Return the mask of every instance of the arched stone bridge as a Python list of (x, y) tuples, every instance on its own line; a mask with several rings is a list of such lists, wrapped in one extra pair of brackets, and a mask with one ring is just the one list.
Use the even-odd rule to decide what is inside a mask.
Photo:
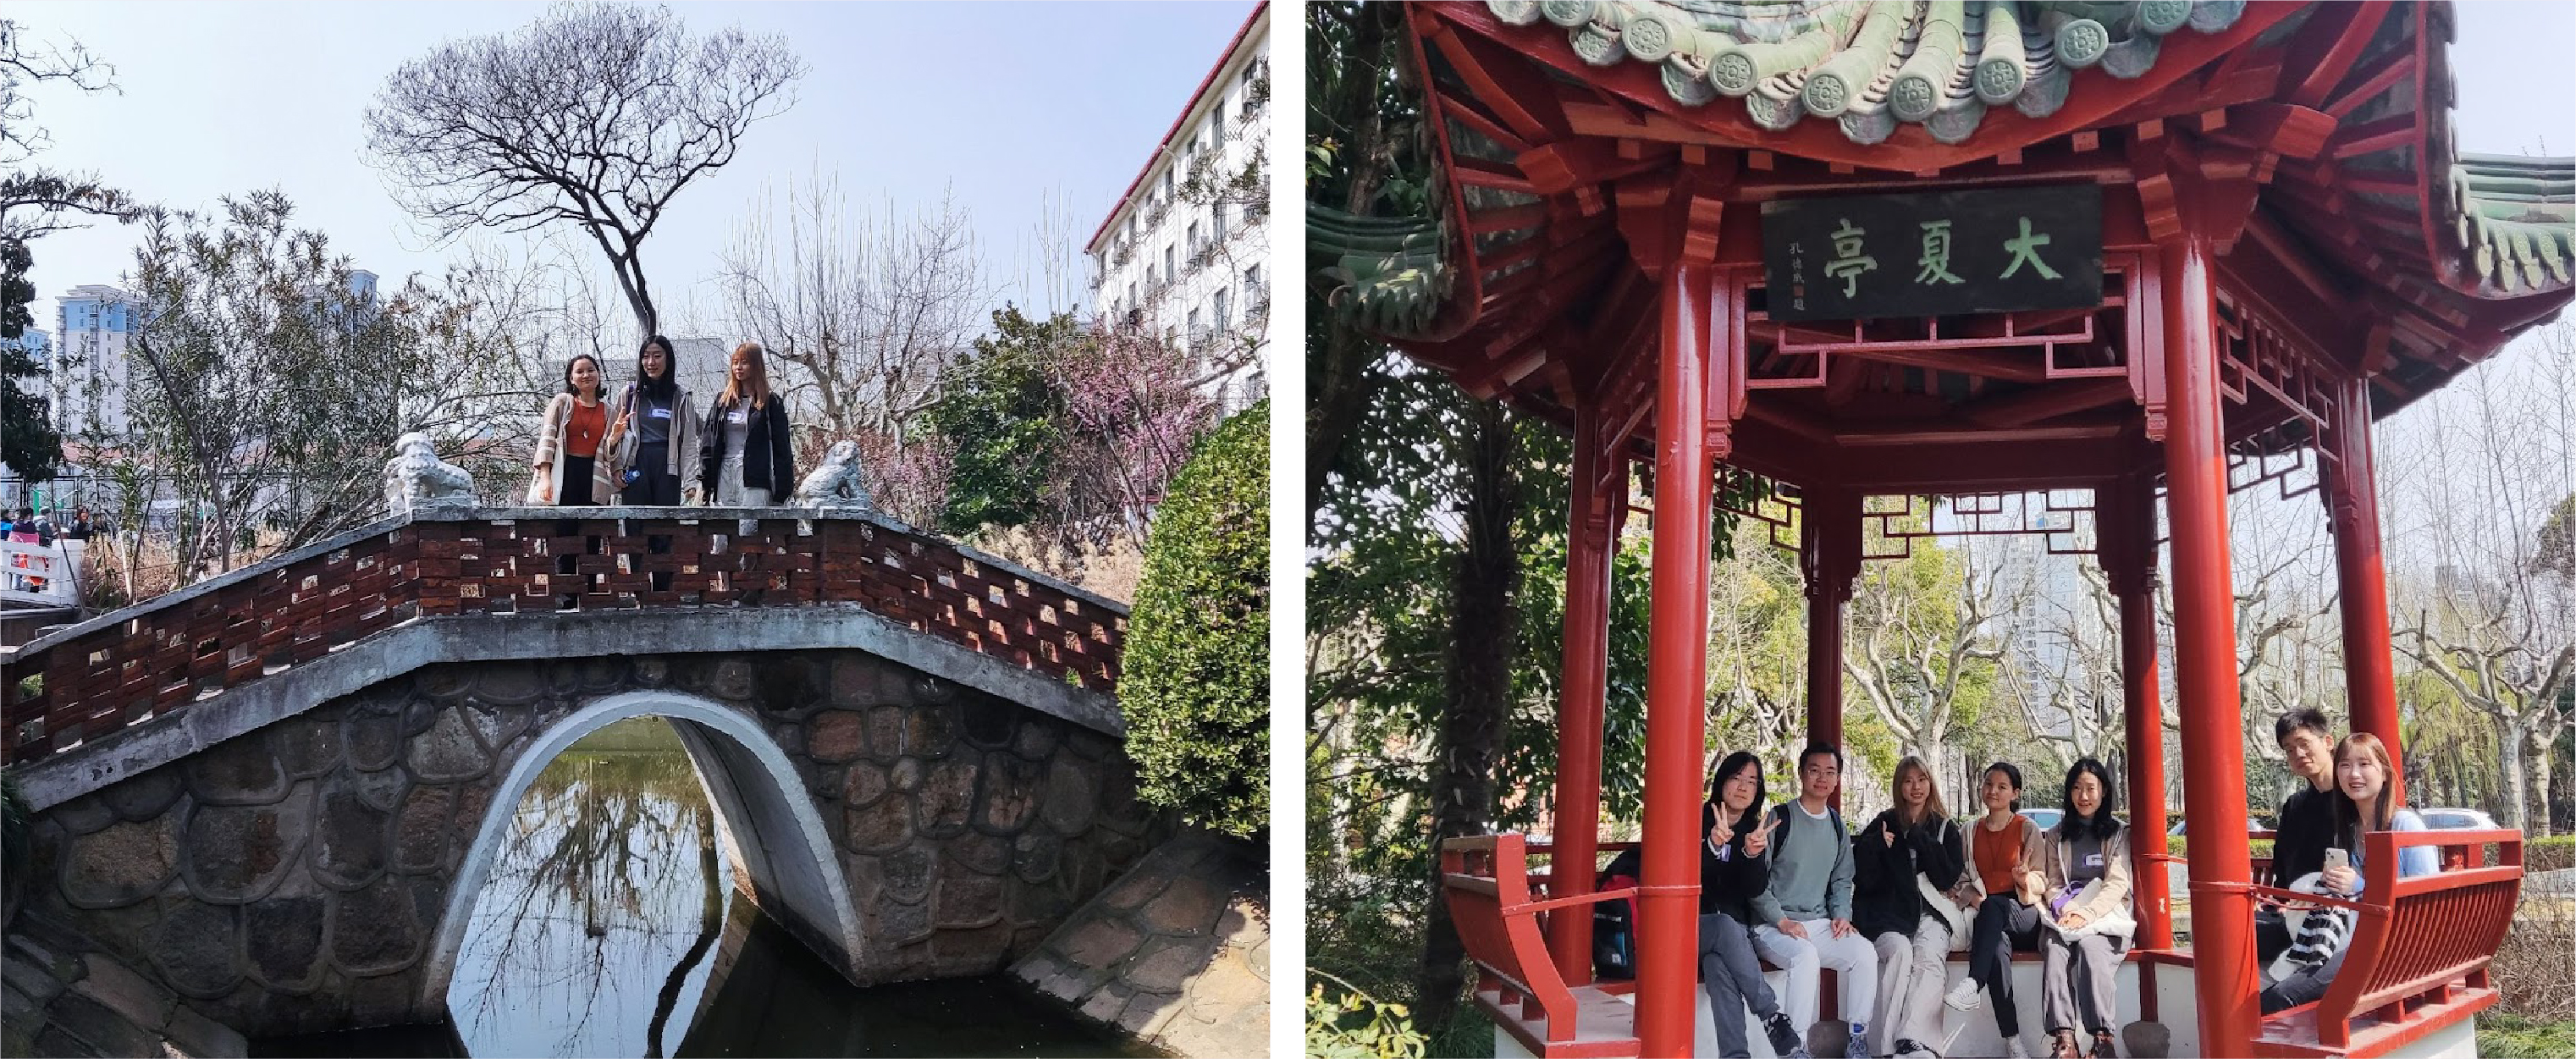
[(36, 859), (27, 904), (78, 929), (205, 1012), (252, 1036), (439, 1019), (467, 918), (520, 798), (546, 763), (575, 739), (617, 719), (650, 714), (671, 719), (709, 791), (743, 891), (857, 983), (989, 973), (1035, 948), (1066, 915), (1144, 853), (1152, 823), (1137, 802), (1114, 698), (1124, 607), (1013, 565), (867, 515), (792, 509), (628, 509), (434, 509), (398, 517), (44, 637), (0, 658), (0, 745), (35, 809)]

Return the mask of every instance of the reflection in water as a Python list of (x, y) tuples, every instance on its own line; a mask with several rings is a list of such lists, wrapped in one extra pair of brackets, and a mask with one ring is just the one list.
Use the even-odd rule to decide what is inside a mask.
[(259, 1055), (492, 1056), (838, 1055), (857, 1056), (1140, 1056), (1156, 1054), (1133, 1040), (1081, 1021), (1004, 976), (856, 989), (728, 886), (731, 873), (700, 783), (669, 722), (647, 718), (615, 723), (572, 745), (545, 768), (515, 812), (511, 834), (474, 906), (448, 994), (451, 1023), (254, 1041)]

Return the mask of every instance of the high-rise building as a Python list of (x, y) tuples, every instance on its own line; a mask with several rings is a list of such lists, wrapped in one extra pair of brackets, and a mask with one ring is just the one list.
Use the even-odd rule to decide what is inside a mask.
[(58, 336), (50, 369), (50, 408), (53, 427), (69, 439), (94, 430), (113, 436), (127, 432), (127, 345), (140, 320), (134, 299), (121, 289), (104, 285), (76, 286), (58, 299)]
[(1256, 5), (1084, 250), (1092, 260), (1094, 312), (1113, 326), (1133, 327), (1184, 345), (1207, 367), (1230, 366), (1210, 383), (1226, 411), (1242, 408), (1266, 393), (1259, 351), (1269, 303), (1265, 166), (1278, 163), (1262, 156), (1269, 113), (1268, 3)]

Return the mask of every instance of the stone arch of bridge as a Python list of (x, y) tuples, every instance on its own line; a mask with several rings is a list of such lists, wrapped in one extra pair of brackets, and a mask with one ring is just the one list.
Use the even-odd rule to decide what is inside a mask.
[(573, 742), (618, 720), (656, 716), (672, 722), (702, 783), (732, 863), (748, 875), (761, 907), (849, 977), (861, 947), (859, 919), (832, 841), (790, 758), (755, 720), (721, 703), (675, 691), (655, 689), (620, 693), (599, 698), (548, 727), (518, 760), (492, 796), (450, 890), (423, 982), (422, 1001), (432, 1008), (443, 1005), (475, 902), (509, 836), (511, 818), (541, 771)]

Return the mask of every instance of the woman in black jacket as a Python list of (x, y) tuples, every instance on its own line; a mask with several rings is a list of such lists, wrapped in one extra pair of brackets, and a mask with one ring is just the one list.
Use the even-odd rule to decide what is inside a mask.
[(795, 485), (790, 426), (784, 403), (768, 386), (761, 345), (745, 342), (734, 349), (729, 358), (729, 384), (709, 408), (700, 437), (703, 478), (714, 506), (765, 507), (785, 502)]
[(1894, 1056), (1934, 1055), (1931, 1043), (1948, 1039), (1938, 1032), (1952, 938), (1966, 929), (1965, 917), (1946, 895), (1966, 869), (1963, 837), (1949, 816), (1928, 768), (1916, 757), (1904, 757), (1895, 770), (1896, 805), (1875, 817), (1853, 841), (1855, 875), (1853, 902), (1855, 927), (1874, 942), (1879, 964), (1878, 1008), (1873, 1025), (1890, 1028)]
[(1748, 1009), (1761, 1020), (1775, 1055), (1804, 1058), (1808, 1053), (1764, 978), (1751, 941), (1752, 900), (1769, 886), (1768, 847), (1774, 822), (1763, 821), (1764, 780), (1757, 756), (1740, 750), (1726, 757), (1712, 778), (1710, 800), (1704, 803), (1699, 958), (1721, 1056), (1748, 1057), (1747, 1025), (1740, 1013)]

